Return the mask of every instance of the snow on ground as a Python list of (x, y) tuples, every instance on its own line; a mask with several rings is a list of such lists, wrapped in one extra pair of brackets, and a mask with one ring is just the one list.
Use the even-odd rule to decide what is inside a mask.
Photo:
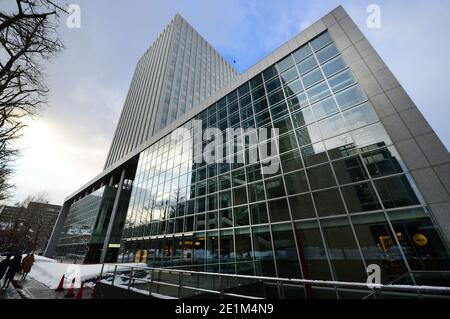
[[(40, 282), (50, 288), (56, 289), (63, 275), (65, 275), (65, 280), (64, 287), (67, 288), (75, 277), (75, 288), (79, 287), (82, 281), (86, 281), (91, 280), (100, 275), (102, 264), (83, 265), (62, 263), (37, 260), (34, 264), (28, 276)], [(119, 264), (106, 264), (104, 266), (103, 273), (114, 271), (115, 265), (120, 269), (120, 267), (146, 267), (146, 263), (123, 263)]]
[[(38, 255), (34, 255), (35, 262), (50, 262), (54, 263), (58, 261), (54, 259), (53, 259)], [(23, 259), (26, 255), (27, 257), (27, 254), (23, 254), (22, 257)]]

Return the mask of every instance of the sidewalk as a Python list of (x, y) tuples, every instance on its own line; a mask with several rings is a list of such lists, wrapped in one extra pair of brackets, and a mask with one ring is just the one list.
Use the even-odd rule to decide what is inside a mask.
[[(20, 280), (19, 276), (15, 277), (18, 279), (15, 283), (15, 289), (11, 284), (7, 291), (2, 291), (0, 295), (0, 299), (66, 299), (65, 296), (67, 289), (63, 291), (57, 292), (47, 287), (41, 283), (29, 277), (24, 280)], [(91, 299), (92, 289), (88, 287), (84, 287), (83, 292), (83, 299)], [(73, 294), (77, 295), (78, 289), (75, 289)]]

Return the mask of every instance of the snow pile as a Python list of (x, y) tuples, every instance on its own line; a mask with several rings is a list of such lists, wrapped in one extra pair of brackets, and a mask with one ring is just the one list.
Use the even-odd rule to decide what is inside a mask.
[[(50, 288), (56, 289), (63, 275), (65, 275), (65, 280), (64, 287), (68, 287), (73, 279), (75, 277), (75, 288), (79, 287), (82, 281), (86, 281), (91, 280), (100, 275), (102, 264), (83, 265), (75, 264), (68, 264), (45, 261), (38, 261), (34, 263), (29, 276)], [(103, 273), (112, 272), (114, 271), (115, 265), (118, 265), (118, 270), (121, 267), (146, 267), (146, 263), (123, 263), (119, 264), (106, 264), (104, 266)]]
[[(55, 263), (58, 261), (54, 259), (53, 259), (38, 255), (34, 255), (34, 258), (35, 262), (50, 262)], [(27, 254), (23, 254), (22, 257), (22, 259), (27, 256)]]

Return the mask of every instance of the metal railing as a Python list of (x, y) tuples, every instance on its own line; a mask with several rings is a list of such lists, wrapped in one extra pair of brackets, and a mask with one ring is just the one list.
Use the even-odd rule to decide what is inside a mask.
[[(100, 275), (102, 283), (158, 298), (186, 298), (202, 296), (212, 298), (228, 298), (261, 299), (266, 298), (265, 287), (271, 286), (284, 291), (285, 288), (297, 288), (310, 291), (323, 289), (332, 291), (360, 293), (360, 298), (372, 297), (377, 298), (388, 298), (392, 297), (409, 298), (441, 298), (450, 299), (450, 287), (442, 286), (398, 284), (370, 284), (358, 282), (348, 282), (270, 277), (196, 271), (192, 271), (164, 268), (142, 267), (135, 267), (115, 265), (114, 272)], [(307, 298), (313, 297), (310, 293)]]

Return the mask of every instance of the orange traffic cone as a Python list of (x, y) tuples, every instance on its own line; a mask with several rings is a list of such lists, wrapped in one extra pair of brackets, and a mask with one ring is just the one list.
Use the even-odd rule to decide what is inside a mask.
[(58, 287), (54, 290), (57, 291), (63, 291), (64, 289), (63, 284), (64, 286), (64, 282), (65, 276), (64, 273), (60, 281)]
[(77, 299), (84, 299), (82, 298), (83, 296), (83, 290), (84, 282), (81, 282), (81, 285), (77, 293), (76, 298)]
[(65, 296), (66, 298), (70, 298), (74, 297), (74, 289), (75, 281), (75, 277), (74, 277), (68, 290)]

